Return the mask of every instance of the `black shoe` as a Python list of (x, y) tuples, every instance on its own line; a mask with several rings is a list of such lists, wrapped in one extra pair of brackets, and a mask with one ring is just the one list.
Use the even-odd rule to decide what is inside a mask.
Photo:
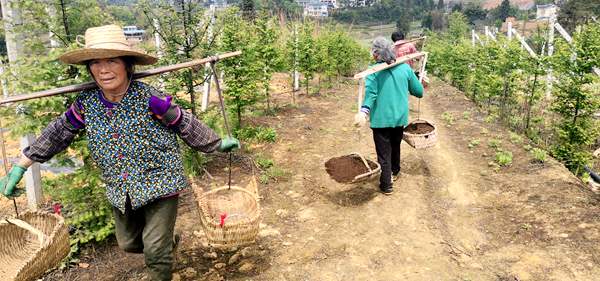
[(178, 234), (174, 234), (173, 239), (173, 247), (172, 251), (173, 259), (172, 270), (176, 269), (176, 267), (178, 260), (178, 253), (177, 251), (180, 244), (181, 238), (182, 237)]
[(393, 192), (393, 188), (389, 187), (391, 188), (384, 189), (380, 189), (383, 194), (387, 195), (391, 195)]

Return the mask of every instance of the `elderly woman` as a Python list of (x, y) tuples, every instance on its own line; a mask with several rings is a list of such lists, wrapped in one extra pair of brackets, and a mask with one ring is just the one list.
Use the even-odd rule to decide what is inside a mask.
[(172, 102), (172, 98), (144, 83), (132, 80), (135, 65), (151, 65), (158, 59), (130, 47), (121, 28), (115, 24), (87, 29), (85, 36), (85, 48), (66, 53), (59, 58), (64, 63), (85, 65), (99, 88), (81, 92), (65, 114), (50, 123), (32, 145), (24, 149), (22, 158), (0, 182), (0, 190), (6, 196), (12, 196), (26, 169), (34, 162), (45, 162), (68, 147), (78, 133), (83, 132), (87, 137), (90, 154), (102, 172), (108, 200), (113, 205), (117, 240), (120, 248), (127, 252), (144, 253), (146, 265), (153, 280), (171, 280), (174, 248), (177, 239), (173, 236), (177, 212), (178, 193), (189, 186), (183, 172), (182, 158), (179, 151), (177, 135), (192, 148), (205, 152), (227, 152), (239, 147), (239, 142), (232, 138), (219, 139), (215, 132), (199, 121), (195, 117)]
[[(366, 77), (365, 88), (365, 97), (359, 113), (355, 115), (355, 125), (364, 125), (370, 116), (370, 126), (372, 130), (378, 161), (382, 168), (379, 187), (382, 193), (388, 195), (393, 193), (393, 181), (400, 174), (400, 144), (402, 139), (404, 127), (408, 124), (408, 94), (421, 98), (423, 94), (423, 87), (408, 64), (404, 63), (372, 74)], [(391, 42), (382, 37), (378, 37), (373, 42), (371, 50), (373, 57), (377, 63), (385, 63), (390, 64), (395, 62), (395, 55), (392, 49)]]

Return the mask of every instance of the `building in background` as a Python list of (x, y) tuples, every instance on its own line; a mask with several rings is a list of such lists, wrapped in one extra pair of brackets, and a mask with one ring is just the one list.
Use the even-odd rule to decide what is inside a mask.
[(132, 41), (136, 41), (138, 42), (143, 40), (145, 35), (145, 30), (141, 29), (140, 29), (136, 26), (124, 26), (123, 29), (125, 35), (127, 40)]
[(558, 13), (558, 8), (556, 5), (552, 4), (548, 4), (544, 5), (537, 5), (536, 18), (538, 20), (543, 20), (548, 19), (552, 17), (556, 17)]
[(319, 2), (310, 2), (304, 9), (304, 16), (315, 17), (328, 17), (328, 4)]

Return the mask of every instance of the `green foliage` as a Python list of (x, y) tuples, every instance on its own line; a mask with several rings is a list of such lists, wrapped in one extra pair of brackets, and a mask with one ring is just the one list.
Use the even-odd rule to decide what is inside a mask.
[(515, 144), (521, 144), (523, 141), (523, 139), (521, 135), (511, 132), (510, 135), (510, 141)]
[(574, 34), (573, 46), (565, 44), (558, 45), (556, 54), (552, 60), (552, 65), (557, 71), (556, 77), (558, 81), (555, 85), (554, 98), (551, 109), (562, 118), (556, 126), (558, 141), (553, 150), (553, 156), (564, 163), (569, 169), (578, 175), (583, 175), (582, 167), (589, 162), (591, 155), (587, 149), (598, 137), (598, 128), (597, 121), (593, 119), (593, 114), (600, 110), (600, 98), (593, 84), (599, 81), (598, 77), (593, 73), (593, 68), (600, 59), (600, 24), (584, 25), (581, 32)]
[(600, 13), (600, 1), (596, 0), (569, 0), (561, 6), (559, 11), (558, 20), (562, 26), (566, 29), (571, 33), (575, 30), (576, 26), (591, 22), (593, 17), (597, 18)]
[(271, 181), (279, 182), (281, 181), (285, 181), (291, 176), (290, 172), (284, 170), (276, 166), (271, 166), (265, 170), (261, 175), (259, 179), (261, 183), (265, 184)]
[(448, 124), (446, 125), (450, 125), (454, 124), (454, 118), (452, 114), (453, 113), (447, 112), (443, 112), (441, 116), (441, 118)]
[(472, 119), (471, 118), (472, 112), (470, 111), (464, 111), (463, 114), (463, 119), (468, 120)]
[(309, 84), (314, 76), (318, 66), (318, 61), (316, 44), (315, 40), (313, 36), (314, 27), (312, 22), (306, 20), (301, 26), (298, 35), (298, 69), (304, 76), (306, 89), (306, 93), (309, 94)]
[(533, 155), (534, 160), (540, 163), (544, 163), (546, 161), (547, 157), (547, 153), (545, 150), (537, 148), (533, 148), (531, 151), (532, 157)]
[(512, 152), (508, 151), (497, 151), (495, 155), (495, 160), (498, 165), (503, 166), (508, 166), (512, 164), (513, 157)]
[(63, 206), (62, 212), (66, 219), (66, 221), (74, 230), (70, 235), (71, 250), (74, 254), (80, 247), (91, 242), (98, 242), (103, 240), (114, 233), (114, 222), (112, 216), (112, 207), (106, 199), (104, 185), (101, 181), (100, 176), (100, 171), (90, 165), (86, 165), (71, 174), (62, 175), (56, 178), (47, 180), (43, 183), (45, 188), (44, 192), (50, 195), (53, 201), (59, 202)]
[(221, 64), (224, 71), (224, 79), (226, 87), (224, 93), (231, 111), (236, 114), (237, 120), (236, 129), (242, 128), (242, 117), (245, 110), (253, 105), (259, 100), (262, 95), (258, 91), (262, 69), (259, 61), (259, 54), (255, 51), (257, 47), (257, 41), (250, 24), (239, 17), (237, 9), (233, 8), (227, 10), (225, 14), (220, 17), (223, 25), (223, 29), (220, 35), (221, 42), (220, 49), (224, 51), (242, 50), (242, 54), (235, 59), (222, 61)]
[(342, 76), (350, 76), (362, 69), (366, 68), (369, 61), (369, 53), (367, 49), (363, 47), (346, 32), (341, 29), (331, 25), (321, 30), (315, 42), (318, 47), (318, 51), (316, 55), (317, 70), (330, 80), (334, 77), (338, 79)]
[[(147, 21), (152, 24), (152, 31), (161, 38), (163, 55), (158, 63), (164, 65), (185, 62), (197, 58), (205, 57), (214, 52), (214, 38), (210, 36), (209, 28), (211, 20), (209, 16), (204, 14), (204, 9), (197, 1), (186, 0), (173, 2), (165, 0), (140, 0), (137, 5), (138, 9), (142, 11)], [(203, 83), (207, 73), (202, 68), (195, 71), (188, 69), (184, 71), (171, 72), (162, 76), (164, 83), (164, 88), (171, 96), (184, 90), (190, 100), (176, 99), (177, 103), (187, 109), (191, 109), (192, 113), (197, 116), (196, 107), (197, 100), (195, 87)]]
[(264, 90), (267, 103), (267, 110), (270, 110), (270, 106), (269, 87), (273, 73), (283, 62), (283, 61), (277, 49), (275, 44), (277, 40), (278, 36), (275, 26), (274, 21), (263, 16), (256, 20), (254, 27), (257, 33), (257, 41), (256, 50), (259, 67), (262, 71), (260, 77), (260, 85)]
[(500, 150), (501, 148), (502, 141), (498, 139), (490, 139), (488, 142), (488, 147), (489, 147), (496, 150)]
[(272, 159), (260, 157), (261, 156), (257, 156), (255, 159), (256, 162), (260, 169), (264, 170), (274, 166), (274, 162)]
[(260, 126), (256, 127), (246, 127), (239, 129), (236, 133), (239, 138), (243, 140), (254, 140), (260, 142), (267, 142), (272, 143), (276, 141), (277, 135), (276, 131), (272, 128), (268, 127), (263, 127)]
[(504, 22), (508, 16), (513, 15), (511, 12), (510, 4), (509, 0), (503, 0), (498, 8), (497, 14), (498, 18), (499, 19)]
[(471, 150), (472, 149), (475, 147), (479, 146), (480, 142), (480, 140), (478, 139), (473, 139), (469, 142), (468, 146)]
[(453, 42), (458, 42), (466, 37), (467, 32), (469, 27), (467, 22), (467, 18), (463, 14), (459, 12), (453, 12), (449, 17), (449, 22), (448, 33)]

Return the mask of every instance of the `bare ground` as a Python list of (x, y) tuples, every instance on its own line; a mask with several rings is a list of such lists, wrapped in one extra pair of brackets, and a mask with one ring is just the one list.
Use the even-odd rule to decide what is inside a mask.
[[(599, 235), (600, 214), (598, 196), (591, 192), (561, 165), (551, 158), (544, 164), (535, 163), (521, 143), (512, 143), (507, 130), (495, 124), (486, 123), (463, 94), (441, 82), (435, 80), (420, 103), (420, 116), (435, 123), (438, 130), (438, 145), (425, 150), (416, 150), (402, 143), (402, 177), (394, 184), (395, 194), (387, 196), (377, 193), (377, 182), (347, 185), (336, 183), (325, 172), (324, 164), (329, 158), (356, 152), (375, 160), (375, 153), (370, 129), (355, 130), (351, 125), (355, 104), (356, 86), (347, 84), (338, 89), (323, 90), (321, 95), (299, 96), (296, 106), (281, 107), (276, 116), (257, 117), (251, 122), (271, 126), (277, 130), (278, 138), (274, 144), (248, 145), (252, 154), (273, 159), (276, 166), (288, 172), (259, 187), (263, 218), (257, 244), (248, 247), (226, 251), (216, 250), (207, 245), (191, 194), (185, 197), (176, 226), (183, 236), (176, 278), (185, 280), (597, 280), (600, 273)], [(145, 280), (142, 256), (121, 253), (112, 240), (97, 249), (87, 251), (81, 261), (90, 265), (50, 273), (43, 280)], [(512, 166), (498, 168), (490, 164), (496, 152), (487, 145), (490, 139), (501, 140), (502, 149), (514, 153)], [(225, 158), (216, 155), (208, 170), (215, 180), (202, 179), (203, 189), (208, 188), (208, 182), (218, 185), (225, 181)], [(239, 157), (234, 172), (234, 183), (243, 182), (250, 174), (249, 164)], [(278, 104), (289, 103), (289, 94), (275, 97)], [(412, 117), (416, 117), (417, 101), (411, 99)], [(474, 139), (480, 139), (479, 145), (470, 148), (468, 144)], [(11, 206), (3, 199), (3, 211)]]

